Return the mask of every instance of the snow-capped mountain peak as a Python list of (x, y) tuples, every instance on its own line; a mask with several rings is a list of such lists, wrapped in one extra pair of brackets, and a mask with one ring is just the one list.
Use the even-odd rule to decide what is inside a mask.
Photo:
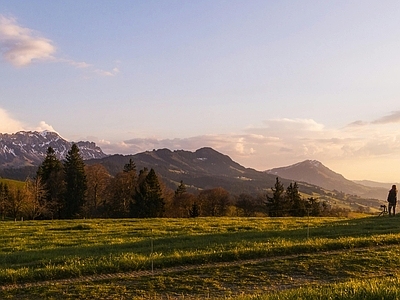
[[(62, 160), (70, 149), (73, 143), (62, 138), (58, 133), (45, 130), (41, 132), (33, 131), (20, 131), (13, 134), (0, 134), (0, 168), (16, 168), (24, 166), (39, 165), (43, 160), (49, 147), (53, 148), (58, 158)], [(98, 146), (92, 142), (85, 142), (81, 141), (76, 143), (83, 159), (102, 158), (106, 156)]]

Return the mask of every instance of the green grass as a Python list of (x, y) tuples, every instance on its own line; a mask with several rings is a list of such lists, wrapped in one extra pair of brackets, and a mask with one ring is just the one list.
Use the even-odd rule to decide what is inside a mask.
[[(386, 286), (379, 282), (398, 281), (400, 262), (400, 219), (385, 217), (365, 217), (356, 219), (336, 218), (217, 218), (175, 219), (74, 220), (50, 221), (0, 222), (0, 285), (27, 284), (25, 288), (0, 290), (0, 299), (99, 299), (166, 298), (170, 297), (261, 299), (322, 299), (318, 295), (332, 295), (331, 299), (397, 299), (399, 291), (396, 284)], [(100, 278), (93, 280), (82, 280), (89, 275), (94, 276), (142, 270), (158, 272), (136, 277)], [(60, 279), (72, 279), (76, 281), (54, 281), (41, 286), (28, 284)], [(173, 267), (185, 267), (187, 269), (167, 271)], [(357, 298), (357, 296), (371, 294), (371, 298)], [(376, 298), (376, 293), (384, 295), (390, 298)], [(345, 298), (346, 293), (354, 294), (353, 298)]]
[(25, 184), (25, 182), (24, 181), (12, 180), (13, 179), (0, 178), (0, 183), (2, 183), (8, 185), (10, 187), (23, 188)]
[(400, 289), (396, 287), (400, 284), (400, 280), (397, 276), (396, 278), (390, 278), (359, 280), (350, 280), (344, 283), (336, 283), (331, 285), (311, 286), (302, 287), (297, 289), (267, 295), (265, 294), (261, 294), (249, 296), (239, 297), (236, 299), (245, 300), (253, 299), (266, 300), (296, 300), (300, 299), (305, 300), (325, 299), (346, 300), (374, 300), (378, 299), (391, 300), (400, 299)]

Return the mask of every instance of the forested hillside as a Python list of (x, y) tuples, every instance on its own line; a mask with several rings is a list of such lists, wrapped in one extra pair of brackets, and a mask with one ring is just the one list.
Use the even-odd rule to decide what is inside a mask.
[(117, 155), (98, 160), (84, 161), (77, 145), (73, 144), (63, 161), (59, 160), (54, 150), (49, 147), (45, 158), (38, 168), (34, 177), (27, 178), (21, 188), (4, 184), (0, 185), (0, 214), (3, 219), (8, 218), (16, 219), (22, 217), (26, 219), (119, 218), (226, 216), (269, 216), (342, 215), (351, 210), (373, 212), (380, 206), (379, 201), (327, 190), (305, 183), (297, 183), (243, 167), (233, 161), (227, 156), (221, 154), (210, 148), (203, 148), (195, 152), (160, 150), (146, 152), (132, 156)]

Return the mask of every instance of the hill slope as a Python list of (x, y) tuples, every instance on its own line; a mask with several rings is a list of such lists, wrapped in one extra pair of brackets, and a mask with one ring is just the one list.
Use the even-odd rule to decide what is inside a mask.
[(349, 194), (353, 194), (369, 198), (386, 199), (387, 193), (390, 188), (378, 187), (366, 186), (352, 181), (345, 178), (341, 175), (331, 170), (318, 161), (314, 160), (308, 160), (289, 166), (271, 169), (265, 172), (273, 175), (300, 182), (305, 182), (319, 186), (325, 189), (340, 191)]
[[(174, 190), (176, 189), (181, 179), (191, 192), (218, 187), (222, 187), (234, 195), (238, 195), (241, 193), (246, 193), (254, 195), (265, 195), (275, 184), (277, 176), (249, 168), (246, 168), (235, 162), (228, 156), (222, 154), (210, 148), (201, 148), (194, 152), (181, 150), (171, 151), (167, 149), (163, 149), (143, 152), (133, 155), (114, 155), (99, 159), (86, 161), (87, 164), (94, 164), (98, 163), (104, 165), (112, 175), (122, 171), (124, 165), (131, 159), (135, 162), (138, 170), (145, 168), (154, 168), (156, 172), (167, 186)], [(322, 200), (331, 201), (337, 204), (342, 203), (344, 207), (351, 207), (350, 202), (345, 199), (337, 199), (332, 193), (318, 186), (304, 182), (298, 182), (300, 192)], [(371, 201), (360, 198), (351, 200), (354, 209), (355, 203), (372, 207), (379, 207), (378, 201), (374, 200)], [(285, 188), (295, 180), (278, 177)]]
[[(263, 172), (244, 167), (234, 161), (228, 156), (207, 147), (199, 149), (193, 152), (182, 150), (176, 150), (162, 149), (144, 152), (133, 155), (106, 155), (93, 142), (77, 142), (78, 146), (86, 164), (94, 164), (99, 163), (105, 166), (112, 176), (121, 171), (130, 158), (135, 162), (138, 170), (145, 168), (153, 168), (167, 186), (175, 190), (180, 181), (184, 182), (192, 192), (217, 187), (221, 187), (235, 195), (242, 193), (257, 195), (264, 194), (274, 186), (277, 176), (285, 187), (294, 181), (298, 182), (299, 190), (304, 194), (330, 201), (330, 197), (337, 197), (329, 191), (334, 190), (361, 196), (365, 199), (373, 198), (382, 199), (386, 197), (387, 189), (372, 188), (357, 184), (330, 170), (317, 161), (308, 161), (284, 168), (279, 168)], [(63, 159), (72, 144), (61, 138), (57, 133), (47, 132), (19, 132), (13, 135), (7, 134), (0, 134), (0, 176), (13, 179), (24, 180), (28, 177), (34, 177), (38, 166), (44, 159), (46, 151), (49, 146), (54, 148), (59, 158)], [(376, 206), (376, 201), (368, 205)], [(354, 200), (345, 200), (354, 204)]]
[(181, 180), (190, 188), (194, 190), (211, 188), (220, 186), (234, 193), (242, 193), (240, 192), (254, 193), (261, 192), (273, 186), (276, 177), (250, 168), (246, 168), (235, 162), (228, 156), (222, 154), (210, 148), (201, 148), (194, 152), (179, 150), (172, 151), (167, 149), (163, 149), (143, 152), (133, 155), (113, 155), (100, 159), (95, 159), (86, 161), (87, 164), (92, 164), (99, 163), (105, 166), (112, 175), (114, 175), (122, 170), (124, 165), (131, 159), (135, 162), (138, 170), (145, 168), (153, 168), (156, 172), (170, 188), (175, 189)]

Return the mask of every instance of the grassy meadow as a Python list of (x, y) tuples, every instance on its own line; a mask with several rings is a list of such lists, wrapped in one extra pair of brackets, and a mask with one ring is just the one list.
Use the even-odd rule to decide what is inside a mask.
[(170, 219), (69, 220), (0, 222), (0, 299), (227, 299), (400, 299), (400, 217), (363, 216), (354, 218), (216, 218)]
[(23, 188), (25, 184), (25, 182), (23, 181), (14, 180), (10, 179), (0, 178), (0, 184), (4, 184), (9, 186), (10, 187)]

